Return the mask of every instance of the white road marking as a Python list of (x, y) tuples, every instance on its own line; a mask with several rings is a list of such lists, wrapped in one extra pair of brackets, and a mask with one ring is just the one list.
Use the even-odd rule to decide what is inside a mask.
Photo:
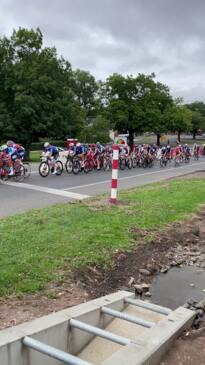
[(81, 200), (89, 197), (90, 196), (76, 193), (69, 192), (62, 190), (51, 188), (44, 187), (30, 184), (23, 183), (7, 182), (2, 182), (3, 184), (11, 186), (14, 186), (18, 188), (22, 188), (30, 190), (33, 190), (50, 194), (74, 199)]
[[(192, 167), (190, 166), (195, 166), (204, 164), (205, 166), (205, 161), (202, 162), (189, 164), (177, 167), (176, 167), (165, 169), (154, 171), (147, 173), (138, 174), (124, 177), (119, 178), (118, 180), (121, 181), (138, 177), (138, 178), (151, 175), (164, 173), (168, 173), (171, 171), (179, 171), (182, 169), (186, 169)], [(111, 184), (111, 177), (110, 180), (106, 180), (98, 182), (82, 185), (75, 186), (66, 188), (63, 190), (67, 191), (72, 190), (89, 187), (102, 184), (109, 183)], [(176, 176), (177, 178), (177, 175)]]

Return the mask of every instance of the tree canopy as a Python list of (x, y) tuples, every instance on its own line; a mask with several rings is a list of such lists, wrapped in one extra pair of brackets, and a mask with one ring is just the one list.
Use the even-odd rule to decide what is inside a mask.
[(169, 131), (177, 132), (179, 139), (182, 132), (191, 131), (194, 137), (199, 129), (205, 129), (205, 103), (196, 101), (190, 104), (184, 105), (182, 100), (173, 100), (168, 87), (162, 83), (156, 81), (155, 74), (148, 75), (142, 74), (124, 76), (116, 73), (108, 77), (106, 81), (96, 81), (95, 77), (85, 70), (73, 70), (70, 63), (63, 58), (58, 56), (55, 47), (43, 47), (43, 36), (40, 29), (30, 29), (21, 28), (13, 31), (11, 37), (0, 37), (0, 121), (1, 139), (13, 139), (24, 144), (28, 149), (33, 141), (38, 141), (39, 138), (47, 138), (63, 139), (67, 136), (80, 138), (84, 141), (89, 142), (96, 140), (109, 141), (109, 129), (129, 133), (129, 140), (132, 145), (135, 133), (154, 132), (158, 137), (158, 142), (161, 135)]

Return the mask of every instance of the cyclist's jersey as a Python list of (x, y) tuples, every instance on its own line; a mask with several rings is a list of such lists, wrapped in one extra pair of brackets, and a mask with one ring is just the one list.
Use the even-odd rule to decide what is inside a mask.
[(55, 157), (56, 156), (59, 154), (58, 148), (56, 146), (52, 145), (47, 148), (45, 148), (45, 152), (47, 152), (51, 154), (51, 156)]
[(76, 146), (76, 152), (75, 150), (76, 154), (77, 155), (83, 154), (83, 149), (82, 145), (80, 146)]
[(102, 151), (103, 153), (105, 149), (104, 146), (100, 145), (96, 145), (95, 150), (95, 154), (97, 155), (102, 153)]
[(25, 156), (25, 151), (24, 147), (18, 144), (14, 144), (13, 147), (14, 148), (16, 149), (17, 154), (18, 158), (21, 158)]
[(88, 152), (88, 147), (86, 145), (82, 145), (82, 153), (85, 154)]
[(13, 147), (7, 147), (7, 151), (6, 149), (7, 154), (11, 156), (17, 153), (17, 150)]
[(179, 155), (181, 152), (181, 148), (180, 147), (176, 147), (174, 153), (175, 151), (175, 155)]

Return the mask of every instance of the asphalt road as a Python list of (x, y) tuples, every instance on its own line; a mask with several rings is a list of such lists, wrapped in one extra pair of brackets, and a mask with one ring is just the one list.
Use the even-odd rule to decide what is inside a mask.
[[(18, 213), (27, 211), (34, 208), (39, 208), (49, 206), (58, 203), (64, 203), (70, 201), (82, 200), (90, 196), (95, 196), (102, 193), (110, 194), (111, 172), (98, 171), (94, 171), (88, 174), (81, 173), (76, 176), (65, 173), (59, 177), (51, 175), (46, 178), (41, 178), (38, 173), (37, 164), (32, 165), (32, 173), (31, 177), (22, 183), (6, 182), (4, 183), (0, 182), (0, 217), (3, 217)], [(192, 161), (188, 164), (184, 164), (176, 168), (171, 163), (167, 168), (161, 169), (157, 163), (153, 168), (149, 169), (136, 168), (131, 170), (119, 171), (119, 189), (127, 189), (149, 183), (158, 181), (196, 171), (205, 169), (205, 159), (197, 161)]]

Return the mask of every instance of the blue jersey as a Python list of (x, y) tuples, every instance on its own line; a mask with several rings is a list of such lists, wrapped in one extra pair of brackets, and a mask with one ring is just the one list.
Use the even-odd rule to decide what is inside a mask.
[(11, 156), (15, 154), (17, 154), (17, 150), (13, 147), (7, 147), (7, 154)]
[(47, 148), (45, 148), (45, 151), (48, 152), (53, 156), (59, 153), (58, 148), (56, 146), (52, 145)]
[(82, 145), (80, 146), (76, 146), (76, 155), (81, 154), (83, 153), (83, 149)]

